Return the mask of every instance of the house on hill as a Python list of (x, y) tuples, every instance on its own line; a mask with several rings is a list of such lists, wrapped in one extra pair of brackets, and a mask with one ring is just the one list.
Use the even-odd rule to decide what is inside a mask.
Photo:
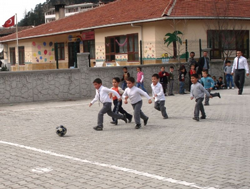
[[(75, 54), (79, 52), (90, 52), (91, 65), (94, 61), (100, 66), (122, 65), (157, 64), (162, 63), (162, 57), (168, 56), (172, 62), (176, 61), (175, 53), (181, 58), (180, 61), (185, 62), (185, 57), (187, 53), (192, 51), (196, 52), (197, 57), (202, 49), (209, 49), (211, 59), (222, 59), (225, 55), (230, 58), (235, 56), (236, 49), (240, 49), (247, 55), (249, 55), (249, 46), (250, 14), (248, 10), (250, 2), (245, 0), (240, 0), (236, 1), (230, 0), (154, 0), (152, 5), (152, 0), (119, 0), (114, 2), (83, 12), (32, 28), (19, 32), (19, 45), (17, 49), (16, 44), (16, 35), (12, 34), (0, 38), (0, 43), (4, 45), (4, 59), (12, 65), (10, 70), (26, 70), (55, 69), (58, 58), (59, 69), (69, 68), (78, 65)], [(179, 37), (181, 41), (177, 41), (177, 47), (173, 48), (174, 40), (168, 45), (163, 43), (170, 36), (165, 34), (172, 34), (176, 31), (180, 31)]]

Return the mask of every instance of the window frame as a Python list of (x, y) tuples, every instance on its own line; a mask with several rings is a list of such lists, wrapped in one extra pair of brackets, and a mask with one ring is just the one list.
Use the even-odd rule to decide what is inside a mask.
[[(57, 42), (58, 57), (58, 60), (65, 60), (65, 47), (64, 42)], [(56, 53), (56, 51), (54, 52)], [(56, 58), (56, 54), (55, 55)]]
[[(120, 54), (126, 54), (128, 57), (127, 63), (128, 62), (139, 62), (139, 46), (138, 33), (131, 33), (133, 34), (119, 35), (113, 36), (109, 36), (105, 37), (105, 59), (108, 63), (109, 62), (115, 61), (115, 55)], [(118, 51), (119, 46), (116, 44), (115, 40), (122, 36), (126, 36), (127, 39), (126, 50), (127, 51), (123, 52)], [(129, 39), (131, 36), (133, 43), (132, 41), (133, 47), (132, 45), (133, 50), (131, 51), (129, 51)], [(137, 39), (137, 49), (134, 48), (136, 48), (135, 39), (136, 37)], [(133, 59), (129, 60), (129, 55), (133, 57)], [(138, 58), (135, 58), (136, 56), (136, 54)], [(110, 44), (108, 47), (107, 44)]]
[[(89, 52), (90, 54), (90, 59), (95, 59), (95, 40), (94, 39), (92, 40), (84, 40), (83, 43), (83, 52)], [(88, 48), (89, 47), (90, 44), (90, 53)]]
[[(235, 40), (236, 41), (232, 41), (230, 46), (228, 48), (224, 48), (224, 50), (235, 51), (239, 49), (243, 51), (244, 53), (247, 49), (247, 45), (246, 47), (244, 40), (246, 36), (249, 40), (249, 30), (207, 30), (207, 46), (212, 49), (211, 50), (210, 53), (211, 59), (221, 59), (222, 55), (222, 47), (223, 43), (222, 40), (224, 36), (234, 36)], [(244, 35), (243, 40), (242, 38), (240, 39), (237, 38), (238, 35)], [(216, 57), (215, 53), (219, 54)], [(235, 47), (232, 47), (232, 43), (233, 45)], [(215, 45), (216, 44), (218, 45)], [(218, 47), (215, 47), (216, 46)]]
[(19, 65), (24, 65), (25, 63), (25, 47), (23, 46), (19, 46), (18, 49), (18, 54), (19, 62), (18, 60)]
[(11, 47), (9, 48), (10, 56), (10, 63), (11, 65), (15, 65), (16, 63), (16, 58), (15, 47)]

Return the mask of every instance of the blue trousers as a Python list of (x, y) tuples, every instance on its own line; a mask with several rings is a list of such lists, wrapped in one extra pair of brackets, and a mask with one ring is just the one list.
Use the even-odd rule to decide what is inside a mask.
[(226, 77), (227, 87), (230, 87), (230, 83), (231, 83), (231, 87), (234, 87), (233, 76), (230, 74), (226, 74)]
[(136, 87), (140, 88), (147, 93), (148, 93), (144, 87), (144, 86), (143, 82), (140, 83), (139, 81), (136, 85)]
[(122, 88), (124, 91), (127, 87), (127, 85), (126, 81), (123, 81), (122, 84)]
[(185, 82), (184, 81), (180, 81), (179, 84), (180, 88), (179, 89), (179, 94), (184, 94), (184, 86)]

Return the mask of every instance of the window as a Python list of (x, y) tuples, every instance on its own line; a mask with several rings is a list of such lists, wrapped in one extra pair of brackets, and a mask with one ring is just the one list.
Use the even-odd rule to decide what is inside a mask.
[(84, 52), (89, 52), (90, 53), (90, 57), (91, 59), (95, 59), (95, 41), (93, 40), (89, 40), (87, 41), (83, 41), (83, 46)]
[(16, 59), (15, 55), (16, 57), (15, 52), (15, 47), (11, 47), (13, 48), (10, 48), (10, 61), (11, 65), (15, 65), (16, 61)]
[(247, 41), (249, 38), (249, 31), (247, 30), (208, 30), (207, 33), (208, 43), (208, 47), (211, 48), (211, 58), (218, 59), (220, 59), (222, 55), (222, 53), (226, 51), (237, 50), (241, 50), (244, 54), (248, 54), (247, 51)]
[(68, 8), (70, 9), (66, 9), (66, 11), (67, 13), (78, 12), (78, 8)]
[(107, 37), (105, 38), (106, 54), (106, 61), (115, 61), (115, 55), (118, 54), (127, 54), (128, 56), (128, 61), (137, 61), (139, 60), (138, 49), (138, 34), (128, 34), (130, 35), (115, 36), (111, 37)]
[(19, 64), (24, 64), (25, 60), (25, 56), (24, 51), (25, 53), (24, 48), (23, 46), (20, 47), (18, 47), (18, 52), (19, 60)]
[[(65, 56), (64, 43), (59, 43), (55, 43), (55, 47), (56, 49), (56, 44), (57, 44), (58, 56), (58, 60), (65, 60)], [(55, 58), (56, 56), (56, 50), (55, 52)]]

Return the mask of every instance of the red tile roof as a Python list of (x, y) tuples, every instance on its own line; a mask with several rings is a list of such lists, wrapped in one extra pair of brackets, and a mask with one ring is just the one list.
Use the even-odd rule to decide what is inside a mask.
[[(45, 24), (40, 25), (32, 29), (26, 30), (22, 32), (19, 32), (18, 37), (21, 38), (31, 37), (51, 34), (52, 35), (61, 32), (74, 31), (87, 28), (102, 26), (113, 24), (149, 19), (160, 18), (164, 11), (164, 10), (171, 0), (119, 0), (96, 8), (88, 11), (79, 13), (62, 19)], [(15, 40), (15, 35), (9, 35), (0, 39), (0, 41)]]
[(172, 10), (171, 17), (238, 17), (249, 18), (250, 16), (249, 7), (250, 9), (250, 0), (177, 0), (174, 9)]
[[(250, 0), (118, 0), (116, 1), (94, 9), (80, 13), (49, 23), (40, 25), (34, 28), (22, 31), (18, 35), (19, 39), (38, 37), (57, 34), (84, 30), (92, 28), (98, 28), (105, 27), (117, 24), (118, 25), (133, 22), (147, 20), (160, 19), (164, 16), (168, 18), (177, 17), (188, 17), (192, 18), (225, 16), (230, 17), (250, 17), (250, 11), (246, 10), (250, 7)], [(1, 38), (0, 41), (10, 41), (15, 40), (15, 33)]]
[[(11, 34), (16, 32), (16, 27), (14, 26), (15, 27), (7, 28), (0, 28), (0, 36), (3, 36)], [(22, 27), (18, 27), (18, 31), (26, 30), (27, 29), (32, 28), (32, 26), (24, 26)]]

